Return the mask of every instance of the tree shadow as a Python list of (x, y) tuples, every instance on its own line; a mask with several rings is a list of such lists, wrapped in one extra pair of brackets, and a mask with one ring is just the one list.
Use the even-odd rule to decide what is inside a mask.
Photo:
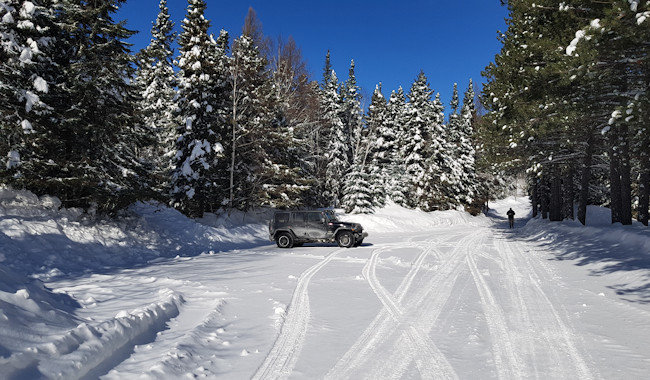
[[(68, 231), (67, 234), (53, 226), (48, 226), (20, 236), (21, 231), (0, 230), (0, 245), (3, 249), (2, 266), (9, 268), (15, 273), (24, 276), (37, 278), (47, 282), (62, 279), (71, 279), (91, 274), (111, 274), (126, 269), (143, 268), (162, 261), (186, 257), (193, 257), (203, 254), (226, 254), (241, 250), (247, 250), (271, 245), (268, 240), (248, 237), (237, 239), (240, 241), (223, 241), (220, 235), (223, 231), (214, 231), (215, 238), (211, 240), (204, 237), (194, 240), (189, 236), (190, 231), (181, 231), (176, 235), (168, 231), (154, 239), (138, 241), (138, 231), (127, 231), (123, 236), (119, 236), (122, 232), (116, 229), (112, 231), (118, 236), (88, 236), (89, 232), (82, 229)], [(22, 216), (19, 223), (38, 226), (47, 222), (38, 217), (26, 217)], [(246, 260), (265, 260), (265, 255), (247, 255)], [(0, 216), (0, 226), (5, 219), (13, 216)], [(201, 226), (204, 236), (206, 231), (210, 226)], [(94, 232), (104, 233), (100, 230)]]
[(650, 253), (646, 250), (650, 240), (650, 230), (639, 225), (627, 226), (618, 225), (595, 227), (583, 226), (576, 221), (552, 222), (536, 219), (531, 224), (526, 225), (527, 221), (522, 221), (512, 230), (507, 229), (507, 219), (493, 214), (489, 215), (495, 222), (495, 228), (503, 231), (506, 238), (521, 240), (547, 249), (555, 255), (548, 260), (564, 261), (571, 260), (578, 266), (589, 266), (589, 275), (600, 276), (614, 274), (625, 280), (609, 287), (627, 301), (645, 304), (650, 304)]

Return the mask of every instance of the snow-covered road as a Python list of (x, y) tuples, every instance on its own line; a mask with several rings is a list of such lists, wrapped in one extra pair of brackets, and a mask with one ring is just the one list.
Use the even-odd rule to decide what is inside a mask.
[(284, 250), (264, 241), (265, 225), (204, 220), (198, 223), (172, 210), (152, 205), (135, 206), (131, 219), (93, 222), (74, 210), (58, 210), (52, 200), (23, 193), (6, 192), (0, 206), (0, 378), (117, 379), (143, 378), (306, 379), (516, 379), (521, 378), (562, 379), (646, 379), (650, 370), (650, 251), (650, 237), (644, 227), (588, 227), (532, 221), (526, 227), (509, 230), (502, 217), (510, 206), (521, 216), (528, 214), (527, 199), (511, 199), (495, 203), (491, 216), (472, 217), (460, 211), (426, 213), (390, 206), (374, 215), (356, 216), (371, 234), (360, 248), (341, 249), (333, 245), (313, 245)]
[[(548, 254), (498, 224), (439, 227), (425, 233), (373, 236), (366, 245), (356, 249), (341, 249), (331, 246), (301, 247), (289, 251), (267, 246), (224, 254), (175, 259), (110, 275), (97, 275), (49, 284), (58, 290), (92, 302), (79, 313), (81, 317), (103, 320), (155, 300), (162, 288), (165, 294), (179, 294), (178, 315), (150, 327), (154, 330), (136, 337), (88, 371), (90, 377), (104, 375), (108, 378), (120, 379), (140, 375), (174, 378), (190, 374), (208, 377), (272, 379), (280, 378), (383, 379), (412, 378), (562, 378), (579, 379), (646, 376), (650, 368), (649, 349), (637, 343), (649, 341), (648, 309), (571, 287), (563, 276), (580, 276), (572, 265), (549, 261)], [(641, 326), (620, 326), (619, 317), (642, 322)], [(595, 319), (587, 313), (600, 313), (599, 326), (589, 323)], [(625, 341), (635, 335), (634, 342)]]

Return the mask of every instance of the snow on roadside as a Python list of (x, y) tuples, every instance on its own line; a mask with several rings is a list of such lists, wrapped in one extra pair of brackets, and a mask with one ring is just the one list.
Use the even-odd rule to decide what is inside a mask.
[(372, 240), (372, 233), (389, 233), (422, 232), (429, 231), (433, 228), (442, 226), (465, 225), (478, 225), (485, 226), (490, 224), (489, 220), (482, 215), (475, 217), (464, 211), (458, 210), (438, 211), (431, 213), (418, 210), (412, 210), (404, 208), (393, 203), (389, 203), (384, 208), (377, 210), (375, 214), (340, 215), (342, 220), (360, 223), (369, 234)]
[(114, 318), (96, 324), (82, 323), (66, 332), (54, 340), (28, 348), (21, 352), (15, 353), (7, 358), (0, 358), (0, 373), (9, 378), (41, 376), (45, 374), (50, 378), (65, 379), (76, 379), (87, 375), (124, 349), (129, 349), (141, 336), (165, 329), (165, 323), (179, 314), (179, 307), (184, 302), (181, 296), (168, 289), (159, 291), (159, 301), (145, 307), (128, 312), (121, 312)]
[(587, 268), (591, 274), (599, 276), (619, 295), (630, 301), (639, 302), (650, 302), (650, 239), (650, 229), (635, 221), (632, 225), (611, 224), (611, 211), (605, 207), (588, 206), (587, 213), (587, 223), (585, 227), (576, 220), (566, 220), (562, 222), (552, 222), (539, 218), (529, 220), (519, 232), (520, 237), (546, 248), (559, 260), (574, 260), (576, 265)]

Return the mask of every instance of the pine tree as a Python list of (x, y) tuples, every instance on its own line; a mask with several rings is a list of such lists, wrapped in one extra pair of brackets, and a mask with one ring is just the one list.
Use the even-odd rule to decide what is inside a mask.
[(362, 146), (363, 116), (363, 112), (361, 108), (361, 98), (360, 89), (357, 84), (355, 73), (355, 63), (352, 59), (350, 66), (348, 79), (341, 89), (341, 120), (345, 128), (345, 134), (348, 141), (347, 146), (349, 147), (348, 156), (349, 162), (361, 162), (363, 153)]
[(43, 191), (42, 186), (51, 180), (49, 160), (58, 153), (52, 152), (59, 138), (56, 129), (57, 123), (53, 107), (57, 97), (57, 89), (55, 85), (61, 76), (60, 67), (54, 63), (57, 59), (55, 46), (61, 33), (58, 27), (55, 12), (60, 10), (60, 5), (56, 5), (49, 1), (3, 1), (0, 5), (0, 73), (0, 153), (0, 182), (27, 188), (38, 193)]
[(291, 149), (293, 142), (293, 131), (287, 124), (279, 102), (273, 90), (273, 84), (266, 66), (266, 59), (261, 56), (249, 35), (243, 35), (234, 41), (231, 65), (232, 110), (231, 177), (231, 189), (230, 206), (245, 210), (260, 206), (267, 206), (285, 208), (301, 205), (303, 195), (308, 188), (298, 162)]
[(444, 203), (445, 186), (449, 183), (449, 172), (446, 168), (449, 162), (445, 154), (448, 147), (444, 138), (441, 120), (445, 116), (438, 98), (435, 102), (431, 100), (432, 91), (423, 72), (421, 72), (413, 84), (409, 96), (409, 114), (407, 138), (411, 138), (406, 147), (406, 171), (411, 180), (410, 184), (409, 203), (412, 207), (419, 207), (426, 211), (434, 210)]
[(136, 115), (137, 90), (131, 82), (134, 73), (133, 62), (128, 43), (123, 42), (135, 33), (124, 27), (123, 23), (115, 22), (112, 18), (124, 0), (100, 0), (88, 3), (80, 0), (64, 0), (59, 22), (65, 31), (61, 44), (56, 47), (69, 57), (63, 63), (65, 96), (60, 98), (56, 107), (61, 117), (59, 131), (61, 138), (59, 148), (64, 152), (59, 159), (60, 174), (56, 186), (64, 189), (51, 192), (63, 196), (66, 205), (90, 206), (95, 203), (100, 211), (115, 211), (147, 195), (146, 173), (138, 157), (138, 151), (144, 147), (147, 140), (146, 133)]
[(345, 184), (343, 202), (343, 207), (346, 213), (359, 214), (369, 214), (373, 212), (372, 203), (373, 195), (368, 178), (368, 174), (360, 163), (354, 163), (350, 172), (345, 179)]
[(472, 80), (470, 79), (468, 88), (464, 95), (463, 104), (460, 116), (460, 135), (456, 145), (458, 154), (456, 156), (461, 166), (460, 188), (461, 190), (459, 201), (466, 205), (471, 203), (476, 193), (476, 174), (475, 159), (474, 136), (474, 130), (473, 126), (475, 113), (474, 97), (475, 97)]
[(395, 134), (388, 124), (388, 111), (386, 101), (381, 91), (381, 84), (379, 84), (373, 93), (367, 115), (365, 120), (367, 129), (367, 133), (366, 152), (364, 156), (363, 165), (366, 169), (372, 198), (371, 203), (373, 207), (379, 208), (384, 206), (388, 195), (386, 184), (390, 176), (390, 171), (389, 169), (392, 164), (395, 140)]
[(388, 142), (394, 135), (393, 143), (389, 147), (390, 164), (387, 168), (384, 178), (385, 183), (388, 184), (389, 197), (392, 201), (401, 206), (407, 206), (407, 185), (409, 182), (405, 167), (405, 148), (408, 142), (407, 128), (408, 116), (408, 107), (403, 89), (400, 86), (397, 92), (393, 91), (388, 102), (387, 107), (388, 116), (385, 135)]
[(183, 29), (179, 39), (180, 53), (177, 64), (179, 68), (178, 78), (179, 84), (176, 114), (178, 135), (171, 182), (172, 204), (190, 216), (200, 216), (207, 211), (216, 211), (220, 206), (225, 195), (223, 179), (226, 162), (223, 145), (226, 134), (226, 121), (219, 107), (223, 101), (223, 79), (219, 77), (218, 64), (225, 52), (219, 52), (217, 43), (208, 32), (210, 22), (204, 18), (206, 3), (202, 0), (188, 0), (187, 17), (183, 21)]
[(462, 123), (460, 114), (459, 113), (459, 98), (457, 85), (458, 84), (454, 83), (451, 102), (450, 103), (450, 110), (449, 117), (447, 125), (447, 134), (449, 142), (457, 146), (461, 139), (462, 130), (461, 123)]
[(145, 159), (152, 164), (152, 183), (159, 197), (163, 198), (169, 195), (169, 181), (171, 177), (172, 159), (176, 152), (175, 143), (178, 137), (173, 113), (175, 106), (176, 88), (177, 84), (172, 64), (173, 51), (171, 46), (175, 38), (173, 30), (174, 24), (170, 19), (166, 0), (160, 0), (159, 7), (160, 11), (151, 30), (152, 38), (150, 44), (140, 53), (139, 66), (136, 81), (141, 97), (139, 108), (142, 115), (144, 127), (152, 137), (151, 148), (144, 152)]
[(328, 80), (320, 98), (323, 122), (329, 132), (329, 143), (326, 152), (326, 183), (325, 187), (326, 193), (325, 197), (329, 201), (329, 205), (333, 207), (339, 207), (343, 194), (343, 188), (345, 177), (350, 167), (349, 154), (349, 136), (346, 132), (346, 128), (341, 119), (341, 102), (338, 90), (338, 80), (335, 72), (332, 69)]

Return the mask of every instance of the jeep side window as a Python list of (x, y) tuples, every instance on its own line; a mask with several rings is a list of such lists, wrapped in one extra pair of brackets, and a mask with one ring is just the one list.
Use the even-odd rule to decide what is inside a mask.
[(275, 216), (275, 222), (278, 223), (288, 223), (289, 221), (289, 213), (277, 213)]
[(309, 213), (308, 214), (308, 221), (311, 222), (320, 223), (321, 221), (321, 213), (311, 212)]
[(293, 216), (294, 222), (304, 222), (306, 218), (305, 217), (305, 213), (303, 212), (297, 212), (295, 213), (294, 214), (294, 218)]

